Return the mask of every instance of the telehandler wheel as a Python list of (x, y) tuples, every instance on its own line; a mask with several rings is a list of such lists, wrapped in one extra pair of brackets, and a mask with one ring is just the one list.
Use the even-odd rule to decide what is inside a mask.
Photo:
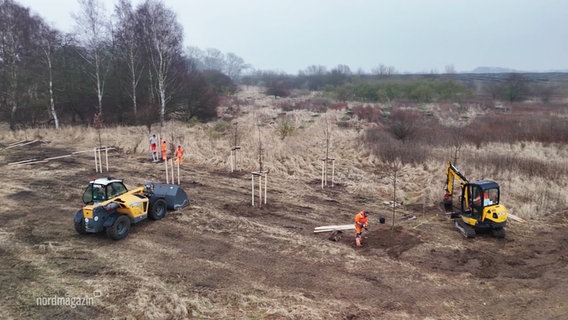
[(153, 220), (159, 220), (163, 218), (166, 214), (167, 207), (166, 201), (162, 199), (157, 199), (150, 207), (149, 214), (149, 218)]
[(88, 233), (86, 230), (85, 226), (85, 222), (84, 219), (82, 219), (78, 222), (75, 222), (74, 225), (75, 229), (79, 234), (84, 235)]
[(115, 221), (112, 226), (108, 227), (106, 230), (108, 236), (114, 240), (120, 240), (124, 238), (128, 235), (131, 223), (129, 217), (125, 215), (119, 215)]

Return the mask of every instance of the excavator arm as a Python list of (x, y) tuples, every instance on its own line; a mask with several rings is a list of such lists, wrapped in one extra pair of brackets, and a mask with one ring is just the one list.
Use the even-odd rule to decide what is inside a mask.
[(446, 190), (449, 194), (453, 194), (453, 190), (454, 180), (456, 178), (461, 181), (462, 185), (469, 182), (467, 178), (449, 161), (447, 163), (447, 175)]
[(447, 163), (447, 171), (446, 192), (443, 201), (446, 211), (452, 211), (452, 199), (454, 184), (454, 180), (457, 179), (461, 182), (462, 185), (469, 182), (467, 178), (449, 161)]

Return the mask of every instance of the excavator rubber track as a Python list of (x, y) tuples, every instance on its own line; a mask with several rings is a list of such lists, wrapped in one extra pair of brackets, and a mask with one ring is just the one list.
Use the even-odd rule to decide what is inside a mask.
[(492, 234), (494, 237), (502, 239), (505, 238), (505, 229), (503, 228), (499, 228), (497, 229), (493, 229), (491, 230)]
[(475, 238), (476, 234), (475, 229), (471, 226), (464, 222), (463, 220), (459, 219), (455, 219), (455, 226), (465, 238)]

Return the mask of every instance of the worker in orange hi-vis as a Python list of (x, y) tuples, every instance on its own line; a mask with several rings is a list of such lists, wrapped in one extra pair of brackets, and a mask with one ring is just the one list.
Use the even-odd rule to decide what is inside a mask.
[(183, 156), (184, 152), (183, 147), (182, 149), (181, 145), (178, 145), (178, 146), (175, 151), (175, 155), (176, 161), (178, 164), (181, 164), (183, 160)]
[(361, 240), (362, 230), (363, 228), (367, 229), (368, 225), (368, 212), (363, 210), (356, 214), (355, 217), (355, 238), (356, 246), (361, 246)]
[(162, 160), (165, 161), (167, 160), (167, 144), (165, 140), (162, 140), (161, 145), (161, 150)]

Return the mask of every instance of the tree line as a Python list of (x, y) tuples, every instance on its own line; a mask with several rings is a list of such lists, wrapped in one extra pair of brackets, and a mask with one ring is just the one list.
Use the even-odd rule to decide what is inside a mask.
[(243, 77), (239, 80), (244, 84), (265, 86), (267, 95), (286, 97), (295, 89), (319, 91), (324, 91), (340, 101), (381, 102), (383, 103), (398, 100), (412, 101), (421, 103), (440, 102), (457, 102), (474, 98), (483, 98), (511, 102), (520, 102), (530, 99), (539, 99), (544, 102), (548, 102), (552, 97), (567, 91), (565, 76), (561, 75), (561, 81), (556, 81), (553, 73), (550, 77), (540, 74), (508, 73), (500, 74), (458, 74), (453, 72), (442, 74), (399, 74), (394, 67), (388, 67), (382, 64), (370, 73), (366, 73), (360, 70), (354, 74), (347, 65), (340, 65), (330, 70), (323, 66), (312, 65), (299, 72), (297, 76), (271, 71), (256, 71)]
[(241, 58), (232, 53), (225, 54), (216, 49), (183, 48), (184, 30), (177, 20), (176, 14), (159, 0), (146, 0), (134, 7), (131, 0), (118, 0), (109, 16), (99, 0), (78, 0), (81, 10), (74, 15), (76, 24), (73, 33), (60, 32), (13, 0), (0, 0), (0, 119), (9, 123), (12, 130), (20, 125), (33, 126), (48, 123), (57, 128), (63, 123), (78, 124), (91, 124), (95, 116), (105, 123), (136, 124), (150, 125), (171, 118), (187, 121), (194, 118), (205, 121), (215, 118), (220, 96), (233, 93), (236, 89), (235, 83), (264, 86), (268, 95), (287, 97), (293, 89), (325, 91), (339, 101), (386, 102), (400, 100), (423, 102), (452, 101), (456, 102), (473, 97), (483, 97), (513, 102), (535, 97), (547, 102), (556, 92), (565, 90), (525, 74), (513, 73), (498, 76), (457, 74), (450, 67), (445, 74), (406, 75), (398, 73), (394, 67), (381, 64), (368, 73), (362, 71), (352, 72), (349, 66), (340, 64), (329, 70), (325, 66), (312, 65), (294, 75), (272, 71), (255, 70)]
[(34, 125), (49, 123), (57, 128), (63, 123), (91, 123), (96, 115), (106, 123), (141, 124), (163, 123), (166, 118), (172, 117), (184, 120), (195, 118), (206, 120), (214, 118), (220, 95), (230, 93), (236, 89), (234, 81), (248, 66), (241, 58), (231, 53), (225, 55), (218, 50), (210, 49), (203, 51), (194, 47), (183, 49), (184, 33), (175, 13), (158, 0), (147, 0), (134, 7), (130, 0), (119, 0), (110, 16), (99, 0), (78, 0), (81, 10), (73, 16), (76, 23), (73, 33), (64, 33), (53, 28), (40, 17), (30, 13), (30, 9), (22, 6), (13, 0), (0, 0), (0, 116), (9, 123), (12, 130), (21, 125)]

